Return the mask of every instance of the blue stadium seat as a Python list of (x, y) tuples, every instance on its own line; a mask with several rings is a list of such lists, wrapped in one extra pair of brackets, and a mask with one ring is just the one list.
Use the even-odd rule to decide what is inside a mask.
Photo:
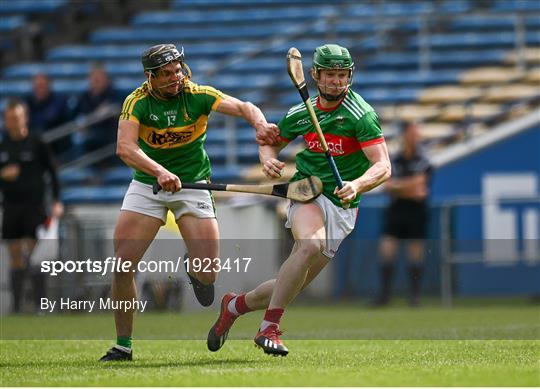
[(57, 12), (67, 4), (67, 0), (41, 0), (37, 1), (33, 0), (19, 0), (15, 1), (2, 1), (0, 8), (0, 15), (16, 14), (14, 13), (21, 14), (53, 13)]
[(439, 7), (437, 11), (442, 14), (455, 14), (468, 12), (471, 8), (471, 4), (469, 0), (445, 0)]
[(215, 144), (208, 144), (205, 148), (212, 164), (218, 166), (216, 165), (222, 164), (224, 163), (226, 159), (227, 153), (226, 147), (223, 146), (225, 145)]
[(447, 83), (453, 83), (458, 82), (460, 72), (453, 70), (448, 71), (425, 72), (412, 71), (390, 72), (371, 72), (365, 73), (361, 72), (357, 72), (356, 77), (357, 83), (363, 87), (375, 87), (375, 88), (403, 86), (425, 86), (442, 84)]
[(417, 15), (431, 13), (435, 12), (435, 6), (433, 2), (420, 2), (406, 1), (408, 2), (391, 3), (393, 2), (383, 3), (382, 10), (383, 8), (382, 14), (387, 15), (399, 16), (402, 15), (408, 16), (413, 15)]
[(0, 84), (0, 97), (4, 98), (10, 96), (20, 96), (25, 95), (31, 93), (32, 89), (32, 85), (29, 80), (23, 81), (9, 81), (3, 80)]
[(0, 19), (0, 32), (5, 33), (14, 30), (23, 26), (26, 22), (26, 18), (22, 15), (15, 15), (13, 16), (5, 16), (1, 18)]
[(376, 32), (378, 27), (375, 23), (362, 23), (355, 20), (346, 20), (340, 21), (335, 25), (335, 32), (345, 35), (348, 34), (371, 34)]
[(296, 25), (291, 23), (275, 23), (277, 24), (259, 25), (251, 25), (231, 26), (229, 29), (225, 26), (200, 28), (172, 28), (168, 29), (158, 28), (111, 28), (101, 29), (93, 32), (90, 38), (90, 42), (95, 43), (105, 43), (162, 42), (166, 42), (180, 38), (184, 40), (209, 40), (207, 39), (220, 40), (227, 39), (266, 38), (271, 35), (284, 34), (295, 32), (300, 28)]
[[(253, 4), (251, 0), (171, 0), (172, 7), (183, 9), (190, 7), (217, 7), (238, 6), (240, 7), (245, 6), (249, 6)], [(258, 0), (259, 5), (285, 6), (288, 5), (311, 5), (317, 3), (329, 3), (325, 0)], [(342, 0), (339, 2), (347, 2)]]
[[(237, 149), (237, 155), (239, 162), (244, 163), (251, 163), (259, 161), (258, 154), (258, 146), (254, 143), (249, 145), (247, 144), (242, 146)], [(220, 164), (226, 161), (227, 155), (227, 149), (222, 145), (207, 145), (206, 149), (210, 159), (213, 164)]]
[(108, 185), (129, 184), (133, 177), (133, 171), (130, 167), (126, 166), (120, 166), (116, 167), (110, 168), (101, 173), (101, 177), (103, 184)]
[(344, 14), (349, 16), (350, 17), (358, 17), (373, 16), (377, 13), (375, 5), (366, 3), (357, 3), (359, 4), (354, 4), (349, 6), (344, 10)]
[(419, 59), (417, 53), (384, 53), (368, 59), (364, 62), (363, 67), (368, 70), (406, 69), (417, 68)]
[(226, 70), (232, 72), (245, 74), (254, 73), (282, 72), (286, 69), (286, 57), (272, 57), (268, 58), (257, 58), (235, 63)]
[[(390, 89), (392, 88), (376, 89), (364, 89), (361, 84), (354, 88), (370, 105), (382, 104), (407, 103), (417, 100), (420, 93), (421, 89), (417, 88), (398, 88)], [(299, 97), (297, 92), (291, 92), (286, 94), (282, 94), (279, 99), (280, 103), (289, 107), (300, 102)]]
[(386, 46), (389, 42), (389, 37), (387, 36), (374, 35), (366, 38), (362, 40), (358, 43), (348, 46), (352, 50), (359, 49), (363, 53), (375, 51), (382, 47)]
[[(434, 51), (431, 55), (431, 63), (433, 69), (454, 69), (498, 63), (502, 60), (507, 53), (503, 50), (459, 50), (455, 51)], [(384, 53), (367, 60), (364, 65), (367, 70), (401, 70), (418, 68), (420, 58), (416, 52), (410, 53)]]
[(421, 20), (417, 19), (413, 20), (409, 20), (401, 22), (397, 22), (393, 27), (392, 25), (392, 30), (398, 31), (399, 32), (414, 33), (420, 30), (422, 24)]
[(47, 52), (46, 59), (49, 61), (64, 61), (68, 60), (93, 61), (102, 61), (110, 59), (140, 59), (141, 54), (147, 47), (147, 45), (142, 45), (130, 45), (116, 46), (112, 45), (108, 46), (104, 45), (100, 46), (84, 45), (71, 45), (59, 46), (51, 49)]
[(230, 91), (234, 91), (257, 88), (266, 88), (272, 86), (274, 83), (274, 79), (271, 75), (261, 74), (249, 77), (249, 79), (242, 75), (218, 75), (213, 80), (209, 80), (207, 84), (211, 85), (225, 92)]
[(254, 163), (259, 162), (258, 146), (255, 142), (252, 144), (248, 145), (244, 145), (240, 148), (237, 150), (238, 154), (238, 158), (241, 163)]
[[(487, 31), (491, 30), (498, 31), (508, 31), (512, 32), (516, 27), (516, 23), (515, 18), (501, 17), (495, 18), (483, 16), (465, 16), (453, 21), (450, 26), (454, 31)], [(527, 29), (540, 30), (540, 17), (527, 17), (525, 20), (525, 26)]]
[[(465, 33), (443, 34), (435, 34), (430, 36), (429, 43), (434, 49), (452, 49), (459, 48), (463, 49), (468, 48), (472, 49), (491, 48), (511, 48), (515, 46), (515, 35), (511, 32), (503, 33)], [(537, 32), (530, 32), (526, 34), (526, 44), (535, 46), (540, 45), (540, 34)], [(412, 49), (416, 49), (420, 46), (419, 37), (412, 37), (409, 41), (408, 47)]]
[(489, 30), (514, 29), (514, 20), (504, 17), (497, 18), (493, 18), (482, 16), (474, 15), (467, 15), (453, 20), (450, 25), (450, 28), (456, 31), (476, 31)]
[(249, 101), (256, 105), (260, 106), (261, 105), (267, 103), (269, 103), (270, 100), (267, 98), (266, 91), (260, 90), (251, 90), (253, 91), (243, 92), (237, 96), (236, 97), (240, 98), (245, 101)]
[(52, 77), (81, 77), (87, 74), (90, 67), (86, 64), (78, 65), (80, 64), (51, 64), (39, 62), (37, 63), (22, 63), (6, 68), (3, 73), (3, 77), (8, 79), (25, 78), (30, 78), (39, 73), (45, 73)]
[[(158, 11), (141, 13), (135, 16), (131, 24), (132, 26), (153, 27), (159, 26), (164, 27), (171, 27), (188, 24), (227, 23), (276, 22), (276, 8), (247, 8), (249, 9), (231, 10), (219, 10), (210, 13), (202, 11), (187, 11), (183, 10), (175, 11)], [(332, 7), (317, 6), (319, 7), (298, 7), (294, 8), (288, 7), (284, 8), (279, 14), (280, 21), (291, 20), (298, 20), (298, 18), (311, 18), (316, 19), (322, 16), (327, 16), (333, 11)]]
[(431, 58), (434, 68), (451, 68), (468, 67), (485, 65), (489, 64), (500, 63), (507, 54), (507, 52), (503, 50), (475, 50), (469, 51), (451, 51), (433, 52)]
[[(44, 73), (54, 78), (82, 78), (88, 76), (93, 64), (91, 63), (63, 62), (57, 62), (53, 63), (24, 63), (11, 66), (5, 70), (3, 76), (8, 79), (25, 78), (30, 78), (39, 73)], [(141, 64), (135, 61), (121, 61), (117, 62), (105, 62), (104, 64), (107, 71), (111, 76), (134, 76), (143, 74), (143, 70)]]
[[(83, 78), (88, 76), (93, 64), (89, 62), (84, 63), (72, 62), (55, 62), (53, 63), (21, 63), (7, 68), (4, 72), (3, 76), (7, 79), (26, 78), (30, 78), (39, 73), (44, 73), (53, 78)], [(111, 76), (120, 77), (138, 76), (142, 77), (143, 73), (142, 65), (137, 61), (119, 61), (117, 62), (105, 62), (103, 63), (107, 71)]]
[[(79, 79), (53, 79), (53, 88), (56, 92), (68, 95), (78, 94), (88, 90), (88, 82), (86, 77)], [(29, 94), (32, 90), (32, 83), (30, 79), (22, 81), (18, 80), (3, 80), (0, 84), (0, 97), (15, 96), (20, 96)], [(119, 78), (113, 80), (113, 84), (118, 91), (120, 95), (127, 95), (142, 84), (144, 81), (144, 77), (139, 77), (135, 78)]]
[[(68, 60), (91, 61), (122, 60), (133, 60), (139, 62), (142, 52), (149, 47), (150, 44), (145, 44), (117, 45), (112, 44), (108, 45), (75, 45), (61, 46), (50, 50), (47, 55), (47, 60), (52, 61), (64, 61)], [(187, 62), (191, 64), (193, 60), (198, 60), (200, 56), (210, 56), (214, 58), (231, 55), (231, 53), (239, 54), (253, 49), (257, 46), (256, 42), (242, 41), (232, 41), (224, 45), (219, 42), (213, 42), (191, 43), (185, 47), (185, 53)], [(176, 42), (177, 46), (182, 46), (182, 42)]]
[(364, 99), (371, 105), (377, 105), (401, 103), (409, 103), (418, 99), (421, 89), (417, 88), (405, 88), (391, 89), (387, 88), (381, 89), (371, 89), (365, 90), (361, 87), (356, 89)]
[[(285, 61), (287, 51), (291, 47), (296, 47), (302, 54), (304, 61), (309, 61), (310, 63), (315, 48), (321, 45), (321, 39), (305, 38), (299, 39), (292, 39), (275, 46), (266, 51), (273, 54), (281, 55), (282, 60)], [(356, 41), (356, 39), (340, 36), (332, 42), (334, 42), (345, 47), (351, 47)]]
[(527, 29), (533, 29), (537, 31), (538, 33), (540, 30), (540, 16), (538, 17), (529, 17), (525, 18), (525, 25)]
[[(214, 146), (218, 144), (224, 145), (227, 140), (227, 134), (226, 129), (219, 127), (210, 125), (207, 134), (206, 144), (209, 146)], [(235, 141), (239, 143), (255, 143), (255, 130), (250, 127), (242, 127), (235, 130)]]
[(77, 186), (82, 185), (86, 183), (91, 180), (96, 178), (96, 174), (94, 173), (92, 169), (86, 168), (79, 168), (75, 169), (68, 169), (60, 171), (58, 175), (61, 183), (63, 187), (68, 186)]
[(146, 80), (143, 74), (138, 77), (124, 77), (114, 78), (113, 83), (114, 86), (121, 96), (123, 95), (126, 96), (136, 89), (136, 88), (140, 87), (142, 83)]
[(59, 93), (66, 94), (79, 94), (87, 90), (88, 90), (88, 82), (86, 78), (79, 80), (53, 80), (53, 90)]
[(496, 11), (508, 12), (523, 11), (540, 11), (540, 2), (532, 0), (496, 0), (492, 5), (491, 10)]
[(212, 182), (219, 183), (229, 183), (238, 180), (242, 177), (243, 171), (247, 168), (240, 165), (232, 167), (222, 166), (212, 166), (212, 171), (211, 178)]
[(122, 185), (120, 186), (109, 186), (87, 187), (68, 188), (62, 191), (61, 198), (63, 202), (68, 205), (82, 203), (97, 203), (101, 204), (106, 203), (120, 203), (127, 189), (127, 185)]
[(348, 16), (357, 17), (381, 15), (396, 16), (407, 16), (431, 13), (435, 11), (435, 7), (433, 3), (429, 2), (413, 2), (401, 3), (381, 2), (374, 4), (356, 2), (358, 3), (347, 7), (345, 13)]

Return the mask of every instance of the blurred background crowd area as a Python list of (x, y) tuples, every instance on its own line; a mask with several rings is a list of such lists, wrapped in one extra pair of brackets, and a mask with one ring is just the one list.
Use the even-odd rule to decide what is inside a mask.
[[(298, 103), (298, 96), (287, 75), (285, 57), (288, 48), (295, 45), (304, 55), (306, 69), (310, 66), (314, 47), (326, 42), (335, 42), (350, 48), (356, 64), (354, 87), (379, 113), (385, 134), (393, 152), (397, 145), (393, 140), (399, 120), (421, 121), (424, 142), (429, 149), (437, 150), (458, 141), (485, 133), (496, 124), (523, 114), (539, 104), (540, 60), (540, 4), (534, 0), (500, 0), (487, 1), (459, 0), (407, 1), (269, 1), (170, 0), (142, 1), (117, 0), (101, 1), (42, 0), (37, 2), (19, 0), (3, 3), (0, 8), (1, 52), (0, 106), (11, 96), (24, 96), (30, 104), (32, 131), (40, 132), (52, 145), (62, 163), (62, 179), (68, 187), (90, 182), (96, 185), (125, 185), (130, 179), (129, 169), (121, 167), (112, 157), (119, 103), (145, 80), (140, 61), (141, 51), (158, 42), (171, 42), (183, 47), (195, 82), (210, 85), (232, 95), (259, 105), (271, 121), (277, 121), (290, 106)], [(227, 122), (216, 114), (208, 132), (207, 147), (214, 166), (214, 181), (231, 181), (251, 176), (250, 166), (258, 161), (253, 132), (244, 122)], [(100, 170), (99, 179), (94, 175), (94, 168), (105, 168)], [(107, 111), (108, 104), (118, 105)]]
[[(170, 42), (182, 47), (196, 83), (211, 85), (231, 95), (257, 104), (271, 121), (277, 122), (290, 106), (300, 101), (286, 71), (286, 51), (293, 45), (303, 53), (306, 75), (314, 48), (329, 41), (349, 48), (356, 64), (353, 87), (377, 110), (392, 155), (399, 149), (398, 127), (404, 121), (419, 122), (424, 147), (432, 158), (436, 171), (433, 185), (434, 213), (430, 235), (434, 239), (451, 236), (479, 240), (505, 238), (538, 240), (538, 214), (523, 205), (515, 217), (517, 235), (507, 235), (507, 230), (491, 233), (485, 224), (498, 218), (486, 212), (487, 200), (497, 199), (497, 176), (517, 173), (516, 191), (507, 197), (538, 199), (538, 114), (540, 103), (540, 2), (533, 0), (402, 0), (358, 1), (346, 0), (156, 0), (148, 1), (114, 0), (17, 0), (0, 2), (0, 107), (2, 111), (9, 97), (23, 97), (30, 105), (30, 131), (40, 134), (52, 147), (58, 159), (63, 203), (72, 206), (65, 223), (74, 227), (71, 236), (109, 236), (113, 221), (108, 206), (116, 210), (131, 179), (131, 170), (114, 156), (118, 113), (124, 97), (145, 81), (140, 60), (141, 51), (155, 43)], [(208, 128), (206, 146), (213, 165), (213, 182), (262, 181), (254, 132), (246, 123), (214, 114)], [(366, 198), (362, 232), (352, 238), (375, 240), (379, 232), (382, 203), (376, 195)], [(335, 294), (362, 294), (373, 282), (346, 281), (350, 274), (371, 274), (375, 270), (363, 269), (353, 273), (345, 261), (337, 274), (342, 279)], [(451, 269), (440, 275), (441, 248), (437, 248), (427, 289), (438, 290), (440, 281), (451, 287)], [(344, 256), (355, 258), (358, 249), (345, 246)], [(289, 162), (301, 146), (299, 142), (286, 153)], [(494, 150), (488, 146), (507, 139), (507, 146)], [(487, 150), (492, 154), (475, 159), (480, 150)], [(516, 252), (528, 251), (521, 243)], [(530, 228), (518, 226), (524, 219)], [(477, 207), (473, 213), (463, 207)], [(473, 224), (466, 218), (475, 215)]]

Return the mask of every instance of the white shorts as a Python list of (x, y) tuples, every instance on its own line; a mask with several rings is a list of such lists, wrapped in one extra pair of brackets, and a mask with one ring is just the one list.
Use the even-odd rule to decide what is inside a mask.
[[(130, 184), (124, 198), (121, 210), (127, 210), (161, 219), (165, 224), (167, 216), (167, 211), (170, 210), (174, 215), (176, 221), (183, 215), (191, 215), (200, 218), (216, 218), (213, 200), (210, 191), (189, 189), (183, 189), (175, 193), (161, 191), (156, 195), (153, 194), (152, 186), (133, 180)], [(205, 180), (199, 182), (205, 183)]]
[[(311, 202), (318, 205), (322, 211), (325, 225), (326, 237), (325, 245), (322, 254), (331, 259), (334, 257), (342, 241), (351, 233), (354, 228), (358, 212), (358, 208), (354, 208), (344, 209), (335, 205), (325, 195), (321, 195)], [(291, 228), (292, 219), (295, 211), (304, 204), (292, 200), (289, 205), (287, 220), (285, 224), (285, 228)]]

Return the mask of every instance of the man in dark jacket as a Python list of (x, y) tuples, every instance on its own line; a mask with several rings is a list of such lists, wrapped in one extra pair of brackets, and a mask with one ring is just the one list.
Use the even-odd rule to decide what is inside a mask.
[(385, 189), (391, 197), (390, 204), (386, 211), (384, 229), (380, 244), (381, 261), (380, 265), (381, 279), (381, 287), (378, 297), (374, 302), (375, 306), (387, 305), (390, 300), (397, 251), (400, 241), (406, 245), (409, 265), (408, 269), (410, 285), (409, 305), (416, 307), (419, 303), (419, 298), (423, 265), (429, 213), (429, 184), (432, 168), (429, 161), (421, 148), (419, 126), (411, 122), (402, 124), (402, 150), (392, 160), (393, 177), (385, 183)]
[[(7, 132), (0, 142), (0, 188), (3, 195), (3, 205), (2, 238), (7, 241), (11, 264), (11, 282), (13, 297), (13, 312), (19, 312), (21, 305), (22, 293), (29, 266), (28, 260), (36, 243), (36, 229), (46, 221), (47, 215), (45, 204), (46, 184), (45, 175), (49, 174), (52, 187), (53, 204), (51, 216), (60, 217), (63, 212), (63, 206), (59, 199), (59, 186), (55, 168), (49, 148), (36, 135), (29, 135), (27, 106), (21, 100), (10, 100), (4, 112), (4, 121)], [(45, 277), (38, 270), (31, 275), (36, 300), (45, 295)]]

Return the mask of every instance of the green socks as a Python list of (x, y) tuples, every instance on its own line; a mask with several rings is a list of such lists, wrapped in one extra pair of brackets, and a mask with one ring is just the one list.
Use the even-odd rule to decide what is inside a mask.
[(122, 336), (118, 336), (117, 339), (117, 345), (130, 349), (131, 349), (132, 345), (132, 337)]

